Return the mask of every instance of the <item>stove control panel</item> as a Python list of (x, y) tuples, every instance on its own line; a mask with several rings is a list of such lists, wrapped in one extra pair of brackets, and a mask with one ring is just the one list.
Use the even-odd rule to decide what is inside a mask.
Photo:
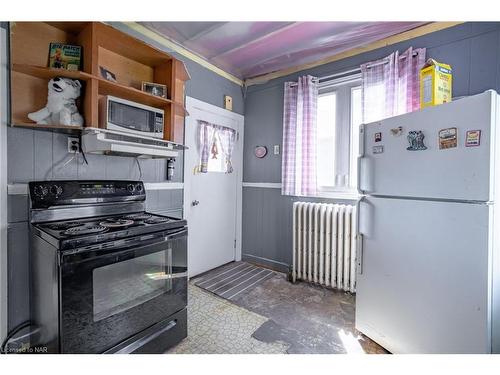
[(30, 196), (32, 208), (45, 208), (53, 206), (69, 204), (90, 203), (98, 203), (128, 201), (141, 201), (145, 200), (145, 190), (142, 181), (125, 181), (119, 180), (115, 181), (107, 180), (101, 181), (37, 181), (29, 183)]

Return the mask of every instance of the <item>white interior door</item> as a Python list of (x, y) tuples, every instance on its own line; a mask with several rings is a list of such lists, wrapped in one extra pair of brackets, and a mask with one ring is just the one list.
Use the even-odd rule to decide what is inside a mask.
[[(189, 115), (186, 119), (185, 144), (189, 149), (185, 153), (184, 184), (184, 215), (188, 222), (189, 233), (188, 238), (188, 272), (191, 277), (229, 262), (241, 259), (241, 200), (242, 176), (243, 116), (234, 113), (192, 98), (188, 97), (186, 103)], [(237, 132), (236, 142), (232, 157), (233, 173), (210, 171), (206, 173), (199, 173), (195, 171), (200, 162), (200, 154), (198, 142), (198, 120), (203, 120), (215, 124), (231, 128)], [(216, 160), (211, 153), (209, 157), (210, 163), (215, 166), (223, 155), (220, 149)]]

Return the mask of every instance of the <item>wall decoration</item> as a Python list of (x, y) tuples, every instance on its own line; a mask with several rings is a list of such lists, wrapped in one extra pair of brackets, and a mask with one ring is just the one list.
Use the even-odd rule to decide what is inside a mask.
[(115, 74), (105, 68), (101, 66), (99, 66), (101, 76), (105, 79), (112, 82), (117, 82)]
[(395, 136), (400, 136), (402, 134), (403, 128), (402, 126), (398, 126), (400, 127), (390, 129), (392, 135)]
[(233, 107), (233, 100), (231, 96), (225, 95), (224, 96), (224, 108), (227, 110), (232, 111)]
[(407, 138), (409, 142), (409, 147), (407, 147), (407, 150), (412, 151), (418, 151), (425, 150), (428, 148), (424, 145), (423, 141), (425, 137), (422, 131), (418, 130), (420, 131), (410, 131), (408, 134)]
[(166, 85), (142, 81), (142, 91), (146, 92), (154, 96), (165, 98), (167, 97), (167, 87)]
[(457, 129), (458, 128), (454, 127), (452, 128), (448, 128), (439, 130), (438, 137), (439, 135), (439, 149), (443, 149), (456, 148), (457, 146)]
[(480, 146), (481, 130), (470, 130), (466, 132), (466, 141), (465, 146), (468, 147), (475, 147)]
[(219, 153), (217, 143), (214, 138), (214, 140), (211, 147), (211, 151), (210, 151), (212, 155), (212, 159), (217, 159), (218, 153)]
[(81, 57), (82, 47), (75, 45), (69, 45), (61, 43), (50, 43), (49, 52), (49, 68), (55, 68), (71, 70), (80, 70), (81, 62)]
[(264, 158), (267, 154), (267, 147), (265, 146), (256, 146), (254, 150), (254, 153), (257, 158)]
[(382, 133), (380, 132), (376, 132), (378, 133), (375, 133), (374, 137), (375, 142), (381, 142), (382, 140)]

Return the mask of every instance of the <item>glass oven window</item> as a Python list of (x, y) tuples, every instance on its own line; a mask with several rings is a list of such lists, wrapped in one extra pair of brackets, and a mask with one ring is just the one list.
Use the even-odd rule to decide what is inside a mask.
[(127, 310), (153, 299), (164, 293), (171, 291), (172, 287), (172, 249), (162, 251), (97, 268), (93, 270), (93, 303), (94, 321), (98, 321)]

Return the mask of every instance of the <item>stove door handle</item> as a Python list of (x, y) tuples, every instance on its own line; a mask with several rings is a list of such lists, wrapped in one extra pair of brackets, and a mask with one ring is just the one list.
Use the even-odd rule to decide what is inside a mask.
[(186, 228), (183, 229), (174, 233), (168, 235), (164, 237), (164, 241), (169, 241), (180, 237), (187, 236), (187, 232), (188, 232)]
[(167, 325), (150, 335), (129, 343), (118, 349), (113, 348), (104, 353), (106, 354), (110, 353), (117, 354), (129, 354), (140, 348), (148, 343), (152, 341), (161, 335), (177, 326), (177, 319), (175, 319), (170, 321)]

